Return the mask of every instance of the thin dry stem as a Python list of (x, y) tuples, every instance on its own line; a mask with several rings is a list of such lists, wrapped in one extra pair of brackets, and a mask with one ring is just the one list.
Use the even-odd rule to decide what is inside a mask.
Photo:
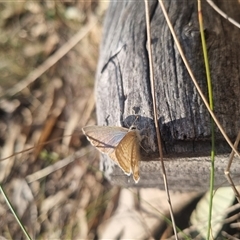
[(233, 19), (229, 17), (228, 16), (228, 15), (219, 8), (218, 7), (212, 0), (207, 0), (207, 1), (211, 7), (223, 17), (233, 24), (235, 26), (239, 28), (240, 28), (240, 24)]
[(161, 144), (160, 130), (159, 128), (157, 116), (158, 116), (157, 111), (156, 100), (155, 91), (155, 87), (154, 89), (155, 84), (153, 68), (152, 50), (151, 45), (151, 33), (150, 22), (149, 9), (148, 2), (149, 1), (145, 0), (146, 20), (147, 36), (148, 52), (149, 62), (150, 76), (151, 88), (153, 107), (154, 117), (154, 121), (156, 130), (158, 145), (159, 152), (160, 156), (160, 160), (162, 168), (162, 173), (164, 182), (165, 190), (167, 196), (167, 200), (169, 205), (169, 209), (171, 217), (175, 238), (178, 239), (178, 238), (175, 221), (170, 197), (168, 184), (166, 172), (163, 159), (162, 142)]
[[(239, 203), (240, 203), (240, 195), (237, 189), (236, 188), (234, 183), (231, 177), (230, 173), (230, 169), (233, 159), (234, 155), (234, 151), (232, 149), (231, 155), (230, 153), (228, 165), (225, 171), (225, 174), (228, 181), (232, 187), (232, 188)], [(234, 144), (234, 148), (238, 149), (237, 148), (240, 140), (240, 130)]]
[[(34, 150), (37, 147), (35, 146), (33, 146), (18, 152), (16, 152), (13, 154), (6, 157), (0, 159), (0, 162), (7, 160), (12, 157), (16, 156), (16, 155), (24, 153), (30, 151)], [(48, 141), (42, 142), (37, 144), (37, 146), (42, 145), (45, 145), (49, 143), (55, 142), (62, 139), (62, 138), (66, 137), (70, 137), (73, 135), (64, 135), (64, 136), (56, 138), (53, 139)]]
[[(229, 157), (229, 162), (227, 167), (225, 171), (229, 171), (231, 166), (234, 155), (234, 151), (232, 151)], [(240, 139), (240, 130), (234, 144), (234, 147), (237, 149)]]

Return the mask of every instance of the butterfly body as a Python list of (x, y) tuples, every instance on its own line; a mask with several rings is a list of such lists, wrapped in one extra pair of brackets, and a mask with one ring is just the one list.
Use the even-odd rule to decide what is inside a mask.
[(140, 137), (137, 129), (129, 129), (121, 127), (103, 126), (87, 126), (82, 129), (84, 134), (86, 135), (91, 144), (97, 148), (101, 152), (108, 155), (123, 171), (127, 176), (133, 174), (133, 178), (136, 184), (139, 180), (139, 168), (140, 152), (139, 141)]

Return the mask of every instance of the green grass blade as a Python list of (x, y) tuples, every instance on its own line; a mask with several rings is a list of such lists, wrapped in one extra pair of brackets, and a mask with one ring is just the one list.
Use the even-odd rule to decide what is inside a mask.
[(19, 218), (14, 210), (12, 205), (4, 191), (1, 185), (0, 186), (0, 191), (2, 194), (11, 211), (15, 218), (22, 230), (28, 240), (31, 240), (31, 238), (26, 230), (22, 224)]
[[(201, 8), (201, 0), (198, 0), (198, 12), (200, 31), (201, 39), (205, 66), (207, 81), (208, 90), (209, 104), (212, 111), (213, 111), (214, 107), (213, 103), (212, 84), (208, 59), (207, 49), (204, 32), (203, 22), (203, 18)], [(208, 224), (208, 228), (207, 239), (211, 238), (210, 237), (211, 227), (212, 213), (213, 203), (214, 183), (214, 170), (215, 150), (215, 137), (214, 128), (215, 128), (213, 119), (211, 117), (211, 163), (210, 184), (210, 190), (209, 188), (210, 196), (209, 211)]]

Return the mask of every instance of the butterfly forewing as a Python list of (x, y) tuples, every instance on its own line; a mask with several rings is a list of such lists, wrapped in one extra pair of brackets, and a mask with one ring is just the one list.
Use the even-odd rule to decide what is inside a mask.
[(106, 154), (109, 154), (113, 152), (119, 143), (124, 137), (128, 132), (128, 129), (120, 127), (99, 126), (87, 126), (83, 128), (84, 135), (85, 134), (86, 135), (88, 139), (91, 143), (94, 146), (100, 151)]

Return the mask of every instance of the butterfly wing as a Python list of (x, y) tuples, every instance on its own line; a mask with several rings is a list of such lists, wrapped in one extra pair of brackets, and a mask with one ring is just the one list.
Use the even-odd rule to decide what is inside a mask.
[(140, 158), (139, 139), (137, 134), (137, 130), (130, 130), (126, 135), (119, 143), (115, 150), (115, 152), (111, 155), (115, 154), (115, 156), (119, 164), (119, 165), (124, 172), (125, 174), (129, 175), (133, 172), (133, 178), (136, 183), (139, 181), (139, 162)]
[(140, 158), (139, 139), (137, 132), (137, 130), (131, 130), (124, 128), (120, 127), (100, 126), (87, 126), (82, 129), (84, 134), (85, 134), (90, 142), (94, 146), (103, 153), (108, 154), (110, 158), (118, 164), (125, 174), (129, 175), (133, 172), (133, 178), (136, 184), (139, 180), (139, 162)]
[(82, 129), (84, 134), (86, 135), (88, 139), (91, 143), (94, 146), (101, 152), (109, 155), (110, 153), (114, 152), (115, 149), (119, 143), (124, 137), (128, 132), (128, 129), (120, 127), (102, 126), (87, 126)]
[(139, 139), (137, 135), (135, 133), (135, 144), (133, 144), (131, 155), (131, 165), (133, 174), (133, 178), (136, 184), (137, 182), (138, 184), (139, 178), (140, 180), (139, 172), (139, 168), (140, 154), (140, 150)]

